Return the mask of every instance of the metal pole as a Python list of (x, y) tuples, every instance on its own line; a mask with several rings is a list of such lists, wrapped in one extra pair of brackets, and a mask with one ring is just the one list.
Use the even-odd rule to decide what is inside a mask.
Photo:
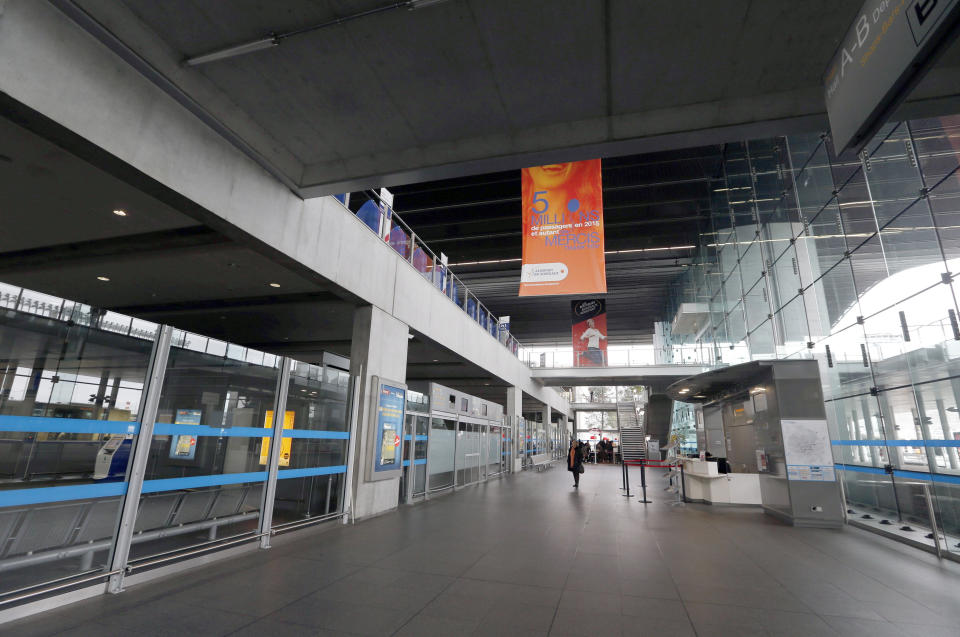
[(259, 533), (262, 534), (260, 540), (260, 548), (267, 549), (271, 547), (269, 533), (272, 523), (272, 517), (279, 467), (279, 463), (282, 446), (282, 437), (290, 379), (291, 360), (287, 357), (281, 357), (273, 408), (273, 430), (269, 443), (269, 451), (267, 459), (267, 478), (264, 486), (260, 512)]
[(120, 593), (123, 589), (124, 570), (127, 565), (151, 444), (168, 359), (173, 328), (167, 324), (160, 327), (157, 337), (154, 343), (150, 359), (139, 428), (128, 469), (127, 489), (124, 498), (115, 547), (111, 556), (109, 569), (112, 573), (107, 585), (108, 593)]
[(927, 484), (922, 485), (927, 506), (937, 558), (941, 558), (941, 549), (939, 535), (936, 522), (935, 512), (929, 488)]
[(638, 502), (646, 503), (650, 503), (653, 502), (647, 499), (647, 492), (645, 474), (645, 465), (644, 461), (641, 461), (641, 485), (643, 493), (643, 499)]
[(350, 417), (350, 437), (348, 444), (347, 471), (345, 475), (343, 497), (343, 524), (349, 524), (353, 515), (354, 496), (353, 491), (353, 477), (358, 451), (357, 447), (360, 434), (359, 414), (361, 401), (361, 389), (364, 383), (364, 367), (362, 363), (358, 365), (358, 374), (352, 379), (351, 396), (351, 402), (349, 411)]
[(628, 470), (626, 462), (624, 462), (625, 479), (626, 489), (626, 493), (622, 494), (625, 497), (634, 497), (630, 492), (629, 487), (629, 483)]
[(681, 494), (682, 502), (686, 503), (687, 501), (685, 490), (685, 479), (683, 463), (678, 461), (678, 466), (680, 471), (681, 485)]

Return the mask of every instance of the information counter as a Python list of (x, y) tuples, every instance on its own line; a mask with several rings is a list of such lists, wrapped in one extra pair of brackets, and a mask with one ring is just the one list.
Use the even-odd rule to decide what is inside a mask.
[(758, 473), (719, 473), (717, 463), (693, 458), (680, 459), (683, 464), (686, 497), (688, 501), (722, 505), (762, 505), (759, 477)]

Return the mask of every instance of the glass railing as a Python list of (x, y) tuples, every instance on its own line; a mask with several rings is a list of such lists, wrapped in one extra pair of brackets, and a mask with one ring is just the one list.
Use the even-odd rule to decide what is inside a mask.
[[(536, 347), (524, 347), (520, 356), (522, 361), (532, 368), (582, 368), (637, 367), (657, 365), (652, 347), (647, 346), (635, 347), (616, 346), (606, 350), (573, 351), (572, 348), (543, 350)], [(685, 361), (681, 363), (668, 363), (672, 366), (687, 365), (694, 367), (702, 367), (706, 364), (694, 361)]]
[(507, 330), (502, 328), (499, 320), (467, 287), (449, 268), (416, 234), (387, 203), (375, 191), (364, 191), (335, 197), (345, 208), (355, 215), (372, 231), (391, 247), (438, 290), (465, 312), (488, 333), (516, 356), (521, 357), (523, 352), (522, 344)]

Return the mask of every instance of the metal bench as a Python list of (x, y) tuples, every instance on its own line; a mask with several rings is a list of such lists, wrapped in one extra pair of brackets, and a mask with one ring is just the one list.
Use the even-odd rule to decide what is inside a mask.
[(531, 456), (531, 466), (537, 470), (538, 472), (550, 467), (557, 460), (549, 453), (544, 453)]

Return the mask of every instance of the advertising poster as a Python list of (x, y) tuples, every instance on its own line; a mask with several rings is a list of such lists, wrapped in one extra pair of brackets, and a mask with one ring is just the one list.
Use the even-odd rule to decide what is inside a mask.
[[(289, 466), (290, 462), (292, 443), (292, 438), (282, 438), (281, 450), (279, 462), (279, 466)], [(262, 440), (260, 456), (260, 465), (266, 465), (269, 457), (270, 437), (264, 437)], [(294, 425), (295, 411), (285, 411), (283, 429), (293, 429)], [(274, 413), (271, 409), (265, 413), (264, 428), (273, 428), (273, 423)]]
[(605, 299), (588, 299), (571, 301), (574, 367), (599, 367), (607, 365), (607, 326), (605, 304)]
[(510, 316), (500, 316), (498, 324), (499, 339), (502, 344), (506, 344), (508, 340), (510, 331)]
[(520, 296), (531, 296), (606, 293), (601, 167), (601, 160), (583, 161), (526, 168), (521, 170), (523, 239)]
[(403, 421), (405, 406), (405, 389), (382, 384), (377, 405), (377, 457), (375, 463), (375, 471), (387, 471), (399, 469), (401, 465), (401, 434), (403, 430)]
[[(197, 437), (189, 435), (174, 435), (171, 440), (170, 455), (171, 459), (193, 460), (195, 457), (197, 441)], [(193, 410), (177, 409), (174, 424), (181, 425), (200, 425), (202, 412), (199, 410)]]

